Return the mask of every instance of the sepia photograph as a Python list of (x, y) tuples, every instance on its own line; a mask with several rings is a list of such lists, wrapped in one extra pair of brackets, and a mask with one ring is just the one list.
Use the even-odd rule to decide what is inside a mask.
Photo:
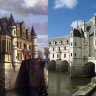
[(45, 52), (47, 52), (48, 40), (48, 0), (5, 0), (0, 0), (0, 96), (48, 96), (48, 54)]

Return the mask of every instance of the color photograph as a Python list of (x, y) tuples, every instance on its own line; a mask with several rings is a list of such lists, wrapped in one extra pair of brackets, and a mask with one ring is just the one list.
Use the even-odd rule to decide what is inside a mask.
[(96, 1), (94, 0), (49, 0), (48, 7), (48, 35), (49, 55), (49, 69), (48, 78), (49, 76), (48, 83), (48, 95), (51, 96), (96, 96), (96, 76), (95, 78), (96, 72)]

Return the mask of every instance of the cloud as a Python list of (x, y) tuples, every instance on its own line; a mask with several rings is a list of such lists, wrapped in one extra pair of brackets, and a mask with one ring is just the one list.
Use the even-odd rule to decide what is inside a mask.
[(71, 27), (76, 28), (82, 24), (83, 23), (81, 22), (85, 20), (76, 20), (77, 21), (73, 21), (70, 26)]
[(48, 0), (6, 0), (5, 2), (2, 0), (0, 0), (0, 10), (8, 12), (11, 12), (18, 15), (23, 16), (27, 16), (31, 14), (38, 15), (47, 15), (48, 13)]
[(48, 34), (48, 22), (43, 22), (45, 23), (33, 23), (33, 25), (38, 35), (43, 34)]
[(95, 16), (96, 16), (96, 13), (92, 14)]
[(56, 9), (65, 7), (71, 9), (72, 9), (77, 5), (78, 1), (76, 0), (55, 0), (54, 3), (53, 9), (54, 7)]

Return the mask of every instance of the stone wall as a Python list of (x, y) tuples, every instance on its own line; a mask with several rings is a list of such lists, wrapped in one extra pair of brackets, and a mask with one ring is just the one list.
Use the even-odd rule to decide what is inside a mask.
[(77, 65), (77, 64), (70, 67), (70, 77), (91, 77), (95, 75), (95, 68), (94, 64), (91, 63), (87, 64), (81, 65), (83, 64), (79, 65)]
[(17, 64), (15, 66), (15, 70), (12, 66), (12, 63), (5, 63), (5, 90), (7, 90), (15, 88), (16, 81), (19, 70), (20, 66), (21, 65)]
[(0, 89), (9, 90), (15, 88), (16, 81), (19, 70), (20, 66), (19, 64), (16, 64), (15, 69), (15, 71), (13, 67), (12, 68), (12, 63), (0, 63)]

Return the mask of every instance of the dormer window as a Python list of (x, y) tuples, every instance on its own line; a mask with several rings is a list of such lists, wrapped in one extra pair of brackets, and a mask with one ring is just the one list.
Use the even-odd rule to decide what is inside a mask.
[(51, 42), (49, 42), (49, 45), (51, 45)]

